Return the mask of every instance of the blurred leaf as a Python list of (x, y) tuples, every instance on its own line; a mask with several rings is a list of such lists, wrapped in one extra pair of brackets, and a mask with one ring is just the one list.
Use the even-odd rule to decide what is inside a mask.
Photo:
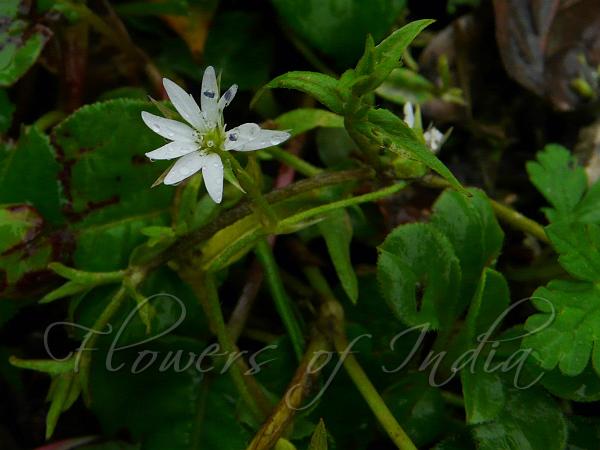
[(292, 136), (298, 135), (318, 127), (337, 128), (344, 128), (344, 122), (343, 117), (325, 110), (313, 108), (300, 108), (284, 113), (274, 120), (278, 129), (285, 130), (289, 130)]
[(577, 402), (595, 402), (600, 400), (600, 377), (589, 364), (582, 373), (576, 376), (568, 376), (561, 373), (559, 369), (555, 369), (550, 371), (544, 371), (544, 375), (541, 379), (541, 384), (551, 393), (555, 396)]
[(448, 327), (457, 314), (457, 303), (461, 277), (459, 262), (448, 240), (434, 227), (428, 224), (409, 224), (398, 227), (390, 233), (379, 249), (378, 270), (378, 278), (383, 295), (391, 309), (401, 321), (408, 325), (419, 326), (427, 324), (433, 329)]
[(225, 88), (233, 84), (237, 84), (241, 90), (257, 89), (268, 80), (273, 50), (272, 46), (273, 38), (269, 33), (270, 26), (265, 23), (262, 16), (244, 11), (229, 11), (218, 14), (212, 25), (206, 42), (204, 58), (207, 64), (215, 66), (221, 74), (221, 85)]
[(596, 417), (592, 417), (570, 416), (567, 421), (569, 438), (566, 450), (584, 450), (590, 448), (594, 448), (600, 440), (600, 420)]
[(397, 68), (392, 71), (388, 77), (376, 90), (376, 94), (386, 100), (402, 105), (408, 102), (415, 104), (423, 103), (434, 98), (435, 85), (425, 78), (412, 70), (404, 68)]
[(600, 308), (598, 301), (600, 294), (600, 289), (597, 284), (579, 281), (553, 280), (545, 287), (538, 288), (531, 297), (534, 305), (540, 312), (529, 317), (525, 324), (525, 329), (530, 332), (523, 340), (523, 348), (532, 348), (535, 356), (543, 369), (548, 370), (554, 369), (558, 365), (562, 373), (571, 376), (579, 375), (584, 371), (591, 356), (597, 373), (600, 366), (600, 350), (598, 339), (600, 335)]
[(358, 283), (355, 271), (351, 261), (350, 252), (352, 237), (352, 225), (346, 210), (340, 209), (327, 214), (325, 219), (318, 223), (319, 229), (324, 238), (331, 258), (341, 283), (346, 293), (352, 302), (356, 303), (358, 299)]
[(381, 39), (389, 30), (394, 23), (405, 6), (405, 0), (271, 0), (285, 23), (290, 27), (303, 39), (318, 50), (330, 56), (342, 67), (346, 67), (356, 62), (361, 53), (366, 36), (370, 33), (376, 41)]
[(8, 87), (18, 81), (37, 60), (44, 46), (51, 34), (49, 29), (39, 26), (32, 26), (27, 22), (18, 17), (21, 0), (6, 0), (0, 8), (0, 41), (2, 45), (0, 49), (0, 87)]
[(419, 447), (425, 447), (432, 444), (445, 429), (446, 414), (445, 405), (440, 389), (430, 385), (427, 374), (422, 372), (404, 374), (404, 375), (383, 393), (383, 397), (390, 410), (414, 443)]
[(308, 72), (296, 71), (294, 72), (288, 72), (270, 81), (264, 88), (282, 88), (298, 90), (312, 96), (335, 113), (342, 114), (344, 107), (344, 100), (338, 88), (338, 84), (337, 80), (327, 75), (314, 72)]
[(567, 424), (559, 408), (553, 400), (539, 389), (533, 388), (519, 390), (508, 386), (506, 390), (506, 402), (503, 409), (494, 421), (477, 425), (473, 429), (472, 433), (477, 443), (478, 450), (496, 450), (500, 449), (515, 450), (561, 450), (565, 447), (567, 436)]
[(308, 450), (328, 450), (327, 438), (327, 434), (325, 426), (323, 420), (321, 419), (318, 424), (311, 438), (310, 444)]
[[(60, 169), (56, 161), (56, 155), (50, 144), (48, 137), (35, 127), (31, 127), (21, 135), (18, 143), (14, 148), (0, 147), (0, 203), (27, 202), (32, 204), (41, 213), (45, 220), (53, 224), (59, 223), (63, 220), (60, 207), (60, 199), (58, 178)], [(26, 178), (30, 182), (23, 182)]]
[(555, 209), (546, 209), (545, 212), (551, 222), (569, 217), (586, 190), (587, 182), (585, 170), (577, 165), (576, 160), (567, 149), (558, 145), (547, 145), (543, 150), (537, 154), (537, 161), (529, 161), (526, 167), (531, 181)]
[(15, 108), (14, 104), (12, 104), (7, 94), (6, 90), (0, 88), (0, 133), (5, 133), (10, 127), (12, 123), (12, 118)]
[(320, 159), (328, 167), (343, 166), (351, 161), (350, 154), (359, 151), (357, 146), (348, 133), (345, 128), (322, 128), (317, 131), (316, 140)]
[(447, 190), (439, 197), (433, 207), (434, 212), (431, 218), (431, 223), (437, 227), (448, 239), (452, 243), (455, 253), (459, 260), (462, 274), (461, 297), (461, 305), (466, 306), (473, 296), (483, 270), (487, 267), (493, 265), (501, 250), (504, 234), (498, 223), (488, 198), (483, 191), (476, 189), (469, 189), (473, 196), (469, 198), (455, 191)]
[[(146, 357), (140, 358), (139, 348), (123, 350), (113, 356), (113, 365), (126, 364), (122, 370), (108, 371), (102, 362), (103, 358), (99, 358), (100, 363), (93, 366), (91, 380), (91, 390), (94, 400), (92, 406), (106, 432), (113, 433), (124, 427), (130, 431), (134, 439), (141, 441), (143, 450), (186, 450), (200, 447), (209, 450), (244, 448), (250, 435), (238, 421), (236, 413), (237, 394), (232, 388), (228, 374), (219, 374), (209, 356), (209, 348), (200, 342), (169, 337), (147, 343), (142, 347)], [(175, 365), (159, 368), (168, 361)], [(200, 369), (211, 372), (209, 376), (202, 373)], [(131, 373), (137, 360), (136, 373)]]

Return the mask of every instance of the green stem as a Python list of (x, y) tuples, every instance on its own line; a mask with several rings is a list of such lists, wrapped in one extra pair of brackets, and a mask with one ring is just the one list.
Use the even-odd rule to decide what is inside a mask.
[(292, 168), (304, 176), (311, 177), (323, 172), (324, 170), (307, 162), (293, 154), (284, 150), (279, 147), (271, 147), (265, 151), (276, 159)]
[(272, 231), (278, 222), (278, 219), (273, 209), (265, 199), (260, 189), (256, 184), (254, 180), (231, 153), (226, 153), (232, 166), (238, 177), (242, 186), (248, 193), (252, 199), (257, 209), (264, 220), (264, 224), (267, 229)]
[(301, 328), (292, 308), (292, 303), (285, 289), (271, 248), (265, 238), (261, 239), (256, 246), (256, 253), (259, 260), (264, 267), (266, 279), (271, 291), (276, 308), (282, 320), (290, 338), (296, 355), (300, 361), (304, 352), (305, 343)]
[(52, 127), (61, 121), (66, 117), (66, 114), (62, 111), (57, 110), (53, 110), (46, 113), (39, 118), (35, 121), (34, 126), (38, 128), (41, 131), (46, 131), (47, 129)]
[[(218, 293), (213, 276), (209, 274), (205, 274), (204, 279), (204, 287), (202, 299), (204, 309), (209, 321), (210, 327), (216, 336), (220, 346), (225, 353), (230, 356), (236, 354), (237, 349), (230, 337), (226, 327), (219, 300)], [(239, 394), (257, 420), (261, 420), (265, 416), (258, 403), (252, 394), (246, 382), (245, 377), (238, 364), (232, 364), (230, 368), (231, 377)]]
[(403, 429), (398, 423), (380, 395), (358, 362), (354, 355), (348, 352), (348, 343), (344, 336), (339, 335), (334, 338), (334, 344), (341, 357), (344, 358), (343, 364), (350, 377), (378, 420), (389, 436), (399, 449), (404, 450), (416, 450), (417, 448)]
[(282, 220), (279, 223), (279, 228), (289, 227), (308, 219), (334, 210), (377, 200), (388, 196), (401, 190), (409, 184), (405, 182), (400, 182), (382, 189), (365, 194), (341, 200), (306, 210)]
[(543, 228), (540, 224), (525, 216), (513, 209), (496, 201), (491, 199), (491, 203), (495, 213), (499, 219), (516, 229), (518, 229), (532, 235), (541, 241), (549, 244), (549, 240)]
[(75, 364), (76, 370), (80, 370), (80, 379), (84, 398), (87, 404), (91, 403), (91, 399), (89, 391), (89, 376), (91, 364), (91, 353), (100, 336), (100, 332), (108, 325), (110, 321), (122, 306), (127, 297), (127, 290), (124, 284), (120, 287), (91, 328), (91, 330), (83, 340), (82, 345), (77, 354), (77, 359)]
[(417, 448), (395, 418), (351, 351), (344, 330), (344, 317), (343, 308), (334, 295), (326, 279), (317, 267), (306, 267), (305, 273), (311, 285), (323, 300), (323, 310), (328, 311), (326, 315), (330, 323), (326, 328), (329, 332), (344, 367), (351, 379), (388, 435), (400, 450), (417, 450)]

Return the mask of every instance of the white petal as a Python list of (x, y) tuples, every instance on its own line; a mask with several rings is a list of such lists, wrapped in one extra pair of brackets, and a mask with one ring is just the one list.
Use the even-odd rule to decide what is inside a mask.
[(157, 149), (150, 152), (144, 154), (149, 158), (155, 160), (168, 160), (178, 158), (199, 149), (196, 143), (176, 141), (177, 142), (171, 142)]
[(142, 110), (141, 116), (146, 125), (153, 131), (162, 136), (172, 141), (191, 142), (195, 142), (195, 133), (193, 129), (186, 124), (173, 120), (160, 117)]
[(202, 83), (201, 106), (204, 117), (209, 127), (211, 127), (217, 124), (219, 120), (218, 104), (219, 94), (215, 71), (213, 67), (209, 65), (204, 72)]
[(210, 196), (215, 203), (221, 203), (223, 194), (223, 187), (224, 171), (221, 158), (216, 154), (210, 154), (202, 157), (202, 172), (205, 185)]
[(283, 131), (261, 129), (257, 124), (251, 123), (246, 123), (230, 130), (226, 134), (226, 138), (224, 146), (225, 150), (248, 151), (256, 150), (273, 146), (281, 143), (290, 138), (291, 135), (287, 132)]
[(238, 88), (238, 86), (234, 84), (223, 94), (219, 100), (218, 105), (218, 109), (221, 114), (223, 110), (224, 110), (224, 108), (228, 106), (236, 95)]
[(193, 152), (186, 155), (177, 160), (167, 175), (164, 180), (164, 184), (169, 185), (176, 184), (189, 177), (201, 169), (203, 157), (197, 152)]
[(434, 153), (438, 151), (441, 146), (444, 136), (437, 128), (432, 128), (423, 134), (425, 141), (428, 146)]
[(206, 125), (201, 113), (200, 108), (192, 96), (174, 82), (166, 78), (163, 78), (163, 85), (174, 107), (185, 120), (198, 130), (206, 130)]
[(414, 113), (412, 103), (408, 102), (404, 104), (403, 113), (404, 111), (404, 121), (411, 129), (412, 127), (413, 129), (415, 120), (414, 115)]

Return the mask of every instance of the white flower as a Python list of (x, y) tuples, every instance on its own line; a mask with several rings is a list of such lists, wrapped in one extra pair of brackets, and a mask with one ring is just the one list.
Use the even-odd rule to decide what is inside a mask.
[(289, 138), (290, 134), (284, 131), (264, 130), (254, 123), (246, 123), (227, 131), (223, 121), (223, 110), (233, 99), (237, 91), (237, 85), (233, 85), (220, 97), (214, 67), (209, 67), (205, 70), (202, 82), (201, 109), (193, 97), (171, 80), (164, 78), (163, 85), (173, 105), (178, 112), (189, 124), (157, 116), (145, 111), (141, 113), (142, 119), (149, 128), (161, 136), (171, 141), (165, 145), (144, 155), (153, 160), (178, 159), (162, 181), (167, 185), (174, 185), (201, 170), (208, 193), (215, 203), (221, 203), (223, 191), (224, 168), (219, 151), (252, 151), (280, 144)]
[[(437, 153), (443, 143), (444, 139), (444, 134), (440, 132), (437, 128), (431, 126), (428, 130), (423, 133), (423, 137), (427, 146), (430, 148), (433, 153)], [(404, 116), (404, 122), (411, 128), (415, 128), (415, 115), (413, 109), (413, 105), (409, 102), (405, 103), (403, 108)]]

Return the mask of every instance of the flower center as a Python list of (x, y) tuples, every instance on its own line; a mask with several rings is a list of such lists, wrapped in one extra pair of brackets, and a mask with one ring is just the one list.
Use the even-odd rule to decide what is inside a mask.
[(224, 140), (224, 136), (219, 127), (203, 132), (204, 133), (197, 132), (196, 138), (196, 142), (200, 151), (206, 154), (211, 153), (223, 147)]

